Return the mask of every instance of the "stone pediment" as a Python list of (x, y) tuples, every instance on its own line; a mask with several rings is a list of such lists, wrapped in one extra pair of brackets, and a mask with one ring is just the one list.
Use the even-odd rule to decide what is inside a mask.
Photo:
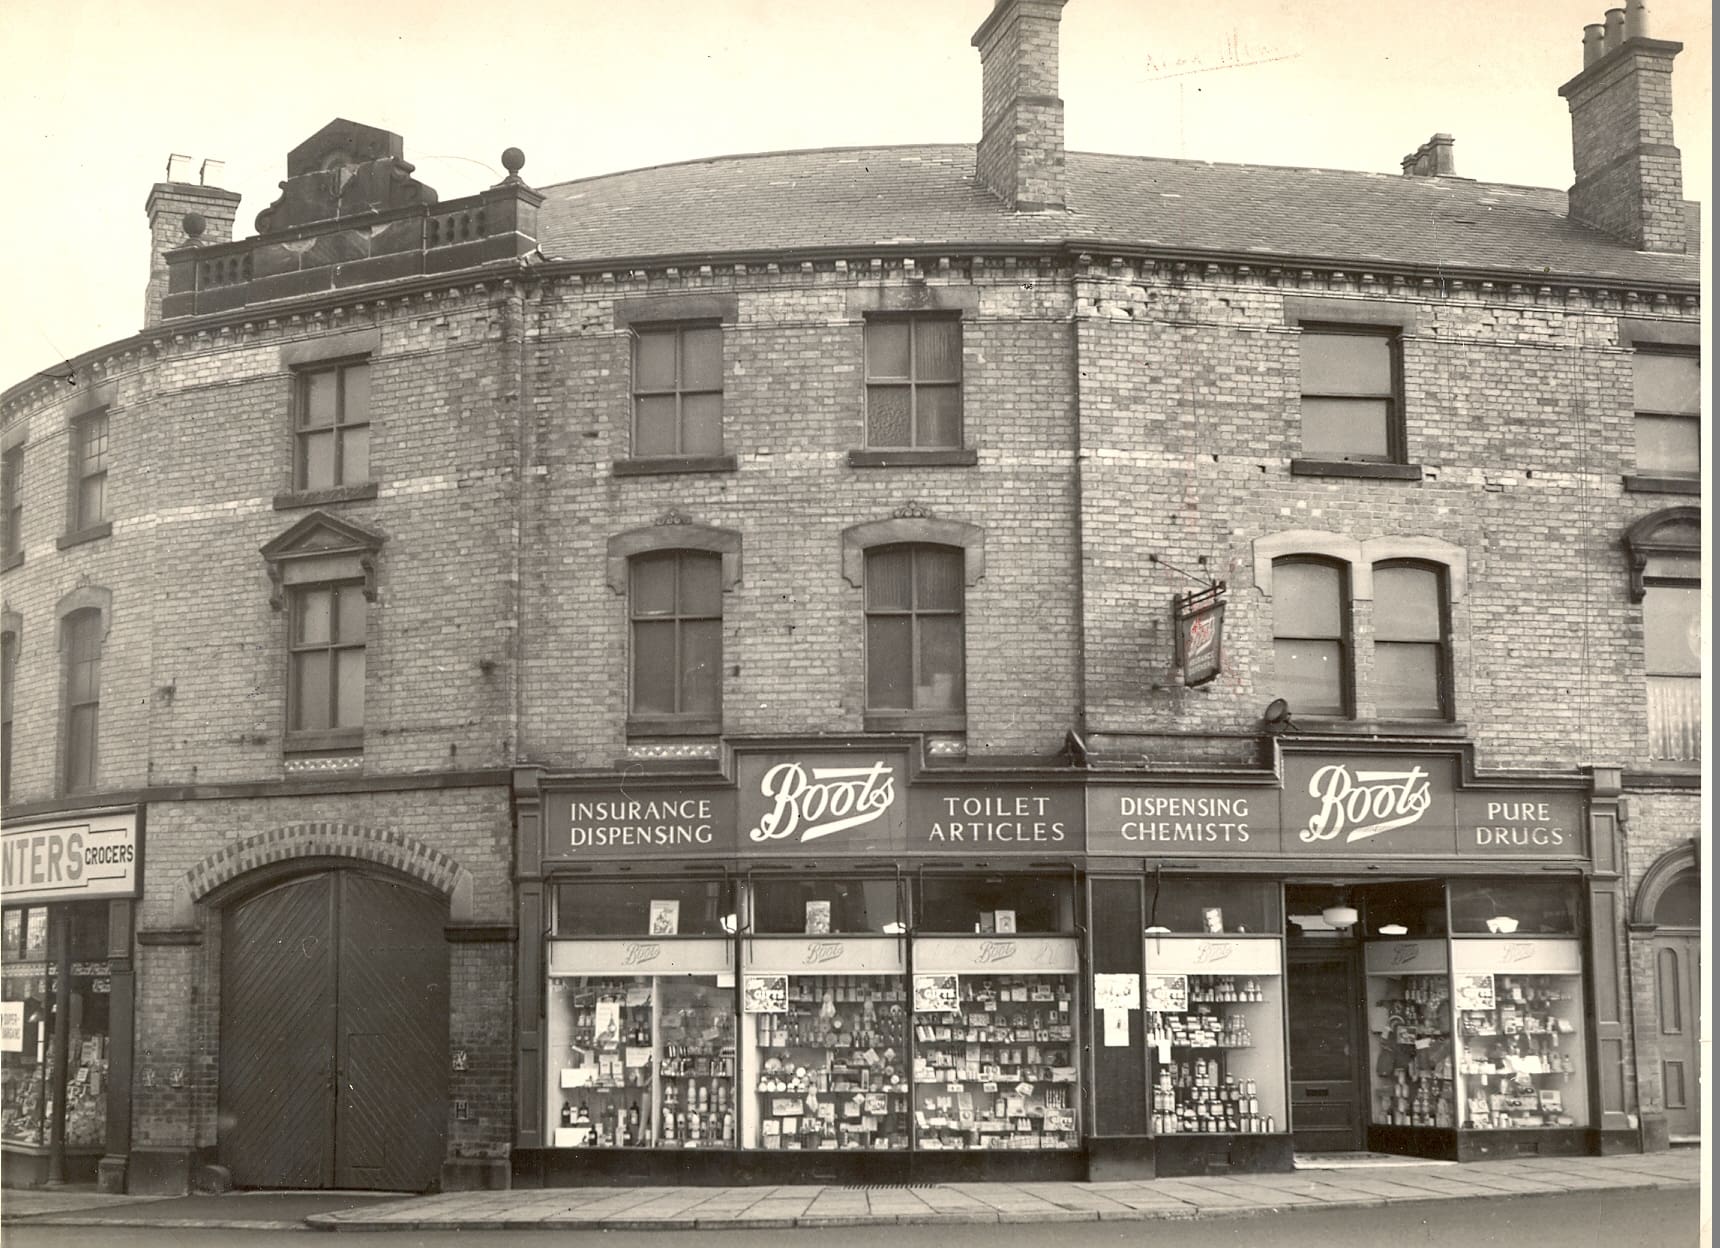
[(337, 220), (397, 208), (436, 204), (437, 192), (411, 177), (415, 167), (403, 159), (403, 139), (398, 134), (337, 118), (292, 150), (288, 156), (288, 179), (280, 183), (281, 196), (255, 219), (259, 234), (273, 233), (316, 222)]
[(320, 510), (308, 514), (260, 549), (263, 556), (270, 561), (351, 552), (376, 552), (386, 540), (381, 533)]

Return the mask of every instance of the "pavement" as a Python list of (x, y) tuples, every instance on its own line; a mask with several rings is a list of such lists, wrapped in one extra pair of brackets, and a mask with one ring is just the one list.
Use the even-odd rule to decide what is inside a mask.
[(841, 1226), (1173, 1220), (1512, 1196), (1700, 1187), (1701, 1155), (1695, 1148), (1664, 1153), (1602, 1157), (1532, 1158), (1458, 1164), (1400, 1158), (1303, 1163), (1292, 1173), (1101, 1182), (967, 1183), (915, 1186), (595, 1187), (449, 1193), (408, 1198), (392, 1193), (237, 1193), (166, 1198), (103, 1195), (87, 1189), (9, 1190), (0, 1195), (0, 1220), (7, 1224), (113, 1227), (447, 1231), (523, 1229), (769, 1229)]

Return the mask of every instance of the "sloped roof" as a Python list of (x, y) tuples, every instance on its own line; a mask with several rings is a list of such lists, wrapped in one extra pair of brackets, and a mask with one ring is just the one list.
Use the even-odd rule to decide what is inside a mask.
[(878, 247), (979, 248), (1078, 241), (1342, 262), (1517, 271), (1595, 280), (1697, 283), (1698, 255), (1643, 254), (1566, 216), (1566, 192), (1451, 179), (1079, 153), (1067, 154), (1069, 213), (1013, 214), (973, 179), (974, 148), (967, 144), (819, 150), (724, 157), (616, 173), (543, 188), (539, 246), (549, 257), (591, 262)]

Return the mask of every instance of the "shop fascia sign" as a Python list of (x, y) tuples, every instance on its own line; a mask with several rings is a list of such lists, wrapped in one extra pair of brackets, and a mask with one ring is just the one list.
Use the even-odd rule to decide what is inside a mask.
[(136, 809), (32, 823), (8, 824), (0, 833), (0, 893), (6, 904), (41, 903), (133, 897), (139, 896), (137, 872), (141, 854)]
[(1579, 790), (1462, 786), (1458, 754), (1341, 754), (1284, 752), (1281, 786), (1093, 785), (1088, 790), (1088, 852), (1184, 856), (1270, 855), (1303, 858), (1422, 857), (1580, 859), (1585, 853), (1583, 797)]

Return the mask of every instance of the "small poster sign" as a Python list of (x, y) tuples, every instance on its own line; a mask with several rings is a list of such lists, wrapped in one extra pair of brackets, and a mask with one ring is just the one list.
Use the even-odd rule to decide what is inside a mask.
[(960, 1013), (959, 975), (954, 974), (923, 974), (914, 976), (913, 1009), (915, 1013)]
[(649, 912), (649, 934), (653, 936), (672, 936), (678, 934), (678, 924), (680, 903), (679, 899), (651, 900)]
[(743, 992), (743, 1004), (745, 1014), (787, 1013), (787, 975), (782, 975), (746, 976)]
[(1206, 589), (1177, 597), (1173, 601), (1176, 630), (1176, 663), (1183, 669), (1184, 686), (1193, 687), (1210, 682), (1222, 673), (1222, 644), (1225, 583), (1219, 582)]
[(21, 1001), (0, 1002), (0, 1052), (19, 1053), (23, 1051), (23, 1036), (25, 1003)]
[(1184, 974), (1146, 974), (1145, 979), (1146, 1008), (1148, 1012), (1186, 1012), (1188, 1008), (1188, 976)]
[(1458, 973), (1454, 979), (1454, 997), (1457, 1010), (1491, 1011), (1495, 1009), (1496, 999), (1494, 978), (1492, 974)]
[(1132, 973), (1095, 973), (1094, 978), (1094, 1008), (1098, 1010), (1127, 1010), (1140, 1008), (1141, 995), (1140, 975)]

